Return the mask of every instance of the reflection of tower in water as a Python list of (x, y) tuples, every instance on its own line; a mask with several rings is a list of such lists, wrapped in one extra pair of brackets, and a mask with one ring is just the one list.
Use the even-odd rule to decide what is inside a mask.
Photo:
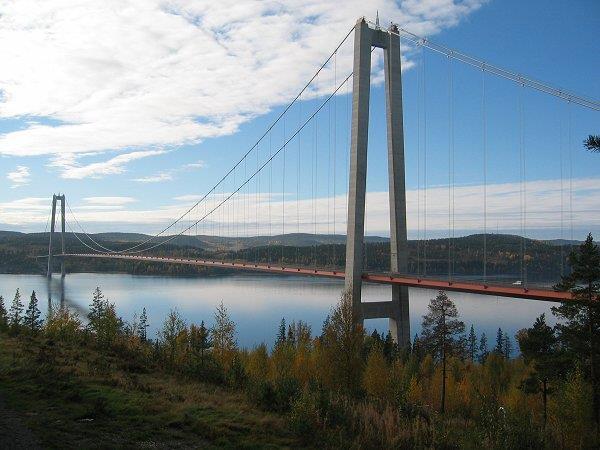
[[(47, 279), (48, 309), (49, 312), (54, 306), (64, 307), (65, 302), (65, 278), (61, 277), (58, 280), (49, 276)], [(54, 297), (54, 303), (52, 302)]]
[(86, 318), (88, 312), (86, 308), (72, 298), (69, 298), (66, 291), (66, 278), (62, 276), (58, 277), (48, 277), (47, 279), (48, 311), (50, 311), (54, 308), (60, 308), (65, 307), (72, 311), (77, 313), (82, 318)]

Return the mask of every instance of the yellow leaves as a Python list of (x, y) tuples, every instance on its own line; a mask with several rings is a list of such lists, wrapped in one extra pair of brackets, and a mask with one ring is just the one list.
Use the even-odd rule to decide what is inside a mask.
[(406, 398), (409, 403), (414, 404), (422, 404), (422, 392), (421, 388), (418, 383), (416, 376), (413, 376), (410, 381), (407, 391)]
[(246, 370), (250, 379), (257, 381), (266, 379), (269, 371), (269, 358), (266, 345), (262, 344), (249, 352), (246, 362)]
[(301, 346), (296, 351), (292, 371), (293, 375), (302, 385), (306, 386), (315, 375), (316, 367), (315, 360), (311, 351), (306, 346)]
[(390, 372), (381, 349), (377, 344), (371, 349), (363, 375), (363, 387), (368, 395), (382, 400), (388, 396), (390, 389)]

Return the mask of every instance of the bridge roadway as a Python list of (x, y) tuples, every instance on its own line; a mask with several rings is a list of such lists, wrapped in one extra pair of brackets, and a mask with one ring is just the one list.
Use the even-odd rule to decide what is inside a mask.
[[(484, 295), (520, 298), (530, 300), (539, 300), (555, 302), (560, 302), (573, 300), (571, 292), (559, 292), (547, 289), (531, 289), (524, 287), (511, 285), (507, 286), (484, 284), (472, 282), (440, 280), (425, 278), (419, 278), (390, 273), (364, 273), (361, 278), (366, 282), (394, 285), (401, 285), (418, 288), (461, 292)], [(291, 267), (243, 262), (231, 262), (211, 260), (134, 255), (108, 254), (74, 254), (70, 253), (55, 255), (59, 257), (95, 258), (139, 261), (212, 267), (282, 274), (289, 274), (344, 279), (346, 274), (342, 271)]]

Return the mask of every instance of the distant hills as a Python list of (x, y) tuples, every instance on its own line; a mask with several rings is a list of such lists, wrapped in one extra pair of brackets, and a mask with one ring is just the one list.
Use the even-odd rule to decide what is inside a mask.
[[(153, 249), (150, 253), (154, 255), (168, 255), (192, 258), (209, 258), (231, 260), (243, 260), (264, 263), (280, 263), (283, 256), (283, 264), (313, 267), (343, 268), (345, 252), (345, 235), (293, 233), (283, 235), (234, 238), (204, 235), (194, 236), (176, 236), (166, 244)], [(561, 273), (568, 271), (568, 256), (571, 245), (579, 245), (578, 241), (525, 239), (517, 235), (488, 234), (486, 240), (486, 266), (488, 276), (520, 280), (526, 270), (529, 280), (557, 281)], [(408, 273), (447, 276), (450, 266), (455, 276), (465, 276), (476, 280), (482, 273), (484, 254), (484, 236), (479, 234), (449, 239), (445, 238), (422, 241), (409, 240), (408, 245)], [(48, 250), (49, 233), (24, 233), (9, 231), (0, 231), (0, 273), (44, 273), (46, 261), (45, 256)], [(198, 267), (155, 263), (81, 258), (67, 260), (67, 272), (120, 272), (140, 274), (161, 274), (184, 275), (208, 274), (223, 271)], [(389, 270), (389, 237), (367, 236), (365, 250), (365, 270), (383, 272)], [(136, 244), (151, 239), (149, 235), (133, 233), (100, 233), (89, 235), (93, 240), (111, 249), (124, 250)], [(79, 241), (95, 246), (86, 235), (66, 233), (66, 250), (73, 253), (86, 253), (92, 251)], [(151, 241), (148, 245), (162, 242), (171, 236), (162, 236)]]
[[(226, 249), (231, 250), (258, 247), (269, 245), (280, 245), (297, 247), (338, 244), (344, 245), (346, 241), (346, 235), (338, 234), (324, 234), (290, 233), (289, 234), (268, 236), (237, 237), (224, 237), (208, 235), (189, 236), (185, 235), (177, 236), (170, 240), (169, 244), (173, 246), (181, 246), (211, 250), (217, 249), (221, 250)], [(137, 233), (113, 232), (109, 233), (101, 233), (89, 234), (94, 240), (101, 243), (134, 244), (142, 242), (152, 238), (152, 235)], [(0, 230), (0, 242), (4, 240), (11, 240), (19, 237), (37, 240), (49, 239), (49, 233), (25, 233)], [(541, 240), (529, 239), (527, 240), (542, 242), (554, 246), (564, 246), (579, 245), (582, 241), (561, 239), (549, 240)], [(365, 236), (365, 242), (374, 243), (389, 242), (389, 237), (373, 236)], [(152, 239), (151, 243), (158, 243), (172, 237), (171, 235), (165, 235)], [(503, 234), (497, 236), (504, 236), (520, 240), (521, 236)], [(447, 241), (447, 237), (439, 239), (432, 239), (429, 241)], [(454, 239), (458, 240), (478, 235), (471, 235)], [(77, 233), (82, 239), (88, 241), (83, 234)], [(413, 243), (417, 240), (408, 240)]]
[[(258, 247), (269, 245), (306, 246), (337, 244), (345, 244), (346, 236), (338, 234), (325, 234), (292, 233), (281, 235), (245, 237), (223, 237), (208, 235), (189, 236), (185, 235), (177, 236), (168, 242), (173, 246), (183, 246), (207, 250), (222, 249), (231, 250)], [(114, 233), (104, 233), (88, 234), (91, 238), (100, 243), (134, 244), (148, 240), (153, 236), (144, 234), (112, 232)], [(49, 233), (24, 233), (9, 231), (0, 231), (0, 242), (21, 237), (30, 240), (49, 239)], [(369, 243), (382, 242), (389, 242), (389, 237), (367, 236), (364, 240)], [(173, 236), (165, 235), (152, 240), (153, 243), (159, 243)], [(76, 233), (83, 241), (90, 242), (84, 234)], [(72, 237), (71, 233), (66, 234)]]

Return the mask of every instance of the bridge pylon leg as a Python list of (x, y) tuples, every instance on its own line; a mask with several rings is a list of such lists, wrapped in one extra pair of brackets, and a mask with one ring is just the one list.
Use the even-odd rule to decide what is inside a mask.
[(391, 271), (397, 273), (406, 273), (407, 265), (407, 244), (404, 147), (400, 45), (398, 35), (378, 28), (371, 28), (364, 19), (359, 19), (355, 27), (353, 89), (348, 210), (346, 260), (346, 289), (352, 296), (355, 320), (362, 324), (364, 319), (388, 317), (391, 335), (399, 345), (404, 346), (410, 343), (410, 332), (408, 288), (404, 286), (392, 286), (392, 301), (362, 303), (361, 298), (363, 266), (363, 253), (366, 189), (371, 61), (371, 47), (378, 47), (384, 50), (389, 189), (390, 223)]
[[(65, 196), (64, 194), (60, 197), (61, 201), (61, 254), (65, 255)], [(61, 259), (61, 277), (64, 278), (66, 274), (65, 269), (65, 261), (64, 256)]]
[(55, 229), (56, 204), (56, 195), (53, 195), (52, 204), (51, 220), (50, 225), (49, 244), (48, 259), (47, 276), (49, 279), (52, 275), (53, 253), (53, 237)]
[[(65, 254), (65, 195), (59, 195), (53, 194), (50, 229), (48, 258), (47, 277), (52, 277), (53, 269), (53, 265), (54, 243), (53, 239), (55, 231), (56, 213), (57, 201), (61, 201), (61, 253)], [(65, 277), (65, 273), (64, 258), (61, 258), (61, 277)]]

